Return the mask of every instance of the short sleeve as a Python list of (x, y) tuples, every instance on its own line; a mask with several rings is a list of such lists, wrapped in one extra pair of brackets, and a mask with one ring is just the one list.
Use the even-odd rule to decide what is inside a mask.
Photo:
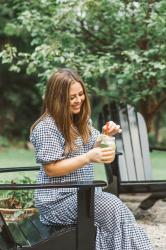
[(64, 153), (64, 139), (62, 135), (58, 129), (57, 130), (56, 126), (52, 126), (46, 123), (42, 122), (40, 122), (34, 129), (30, 137), (30, 140), (34, 146), (35, 150), (35, 154), (36, 160), (37, 163), (44, 164), (63, 159), (65, 158)]

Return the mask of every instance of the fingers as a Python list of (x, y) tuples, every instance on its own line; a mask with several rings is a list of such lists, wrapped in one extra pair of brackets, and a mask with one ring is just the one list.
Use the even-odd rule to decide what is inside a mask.
[(110, 153), (110, 151), (113, 153), (115, 153), (115, 151), (114, 147), (104, 147), (106, 148), (101, 148), (101, 152), (102, 150), (103, 154), (106, 153)]
[(110, 121), (106, 123), (106, 126), (105, 124), (103, 128), (106, 129), (110, 130), (111, 129), (116, 127), (117, 126), (121, 127), (112, 121)]
[(110, 121), (106, 123), (107, 124), (103, 126), (103, 132), (110, 135), (114, 135), (118, 133), (121, 133), (122, 132), (122, 128), (121, 130), (120, 125), (118, 125), (112, 121)]
[(114, 132), (118, 132), (120, 129), (120, 125), (115, 124), (114, 122), (110, 121), (108, 126), (109, 130), (108, 129), (109, 133)]
[(115, 151), (111, 151), (107, 152), (104, 152), (102, 155), (102, 157), (108, 157), (106, 156), (110, 157), (108, 156), (112, 157), (112, 155), (115, 155)]
[(115, 155), (111, 155), (113, 156), (106, 156), (101, 158), (103, 159), (101, 159), (103, 163), (109, 163), (113, 162), (114, 158), (115, 160)]
[(112, 150), (109, 146), (109, 148), (103, 150), (101, 159), (103, 163), (111, 163), (115, 158), (115, 150)]
[(113, 147), (102, 148), (99, 147), (95, 148), (91, 150), (87, 153), (91, 162), (110, 163), (114, 160), (115, 156), (115, 149), (111, 148)]

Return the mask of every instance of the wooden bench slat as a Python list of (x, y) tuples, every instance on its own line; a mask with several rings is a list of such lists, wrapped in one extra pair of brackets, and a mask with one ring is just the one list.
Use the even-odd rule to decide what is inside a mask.
[(2, 249), (3, 250), (8, 250), (8, 248), (7, 244), (4, 240), (4, 239), (1, 234), (1, 231), (0, 234), (0, 250)]
[(9, 229), (12, 235), (15, 240), (19, 245), (24, 246), (30, 245), (26, 239), (24, 235), (20, 229), (17, 223), (18, 222), (11, 222), (13, 223), (9, 223), (8, 226)]
[(122, 154), (119, 158), (118, 156), (118, 160), (120, 168), (119, 171), (120, 169), (119, 173), (120, 175), (120, 179), (124, 181), (128, 181), (129, 177), (128, 179), (128, 171), (127, 167), (126, 162), (124, 151), (123, 144), (122, 145), (122, 140), (118, 138), (117, 137), (116, 142), (117, 151), (122, 153)]
[(134, 164), (136, 176), (136, 180), (145, 180), (144, 166), (143, 161), (141, 149), (139, 132), (138, 127), (136, 114), (133, 106), (127, 105), (128, 125), (129, 124), (130, 135), (132, 147), (133, 154), (134, 160)]
[(152, 180), (152, 166), (149, 153), (146, 152), (149, 152), (149, 146), (148, 135), (146, 125), (143, 116), (139, 113), (137, 113), (138, 125), (140, 136), (140, 140), (142, 152), (143, 161), (144, 165), (145, 176), (145, 180)]
[(34, 228), (34, 226), (29, 218), (28, 218), (24, 220), (19, 223), (18, 225), (20, 229), (20, 230), (23, 234), (29, 243), (31, 245), (36, 244), (36, 243), (41, 241), (42, 239), (43, 241), (43, 238), (40, 233), (37, 229), (35, 226)]
[[(125, 170), (128, 177), (128, 181), (132, 181), (137, 179), (136, 175), (135, 168), (133, 168), (134, 163), (134, 159), (132, 147), (132, 143), (130, 139), (130, 131), (128, 121), (126, 115), (126, 110), (120, 110), (119, 113), (120, 120), (120, 124), (123, 129), (122, 138), (124, 154), (126, 166), (126, 167), (124, 170), (121, 166), (120, 170), (121, 176), (121, 180), (124, 181), (123, 176), (122, 174), (124, 171)], [(122, 171), (123, 172), (121, 174), (121, 169)]]
[(34, 215), (29, 218), (29, 219), (34, 227), (36, 227), (36, 228), (40, 234), (42, 236), (40, 237), (44, 239), (48, 238), (49, 234), (50, 235), (49, 229), (41, 223), (39, 218), (39, 214), (38, 213)]

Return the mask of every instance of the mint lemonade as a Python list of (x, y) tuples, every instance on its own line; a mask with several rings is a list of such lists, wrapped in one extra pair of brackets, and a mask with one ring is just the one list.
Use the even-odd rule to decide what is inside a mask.
[(116, 148), (115, 143), (115, 137), (106, 135), (105, 134), (101, 134), (97, 139), (98, 143), (99, 141), (99, 146), (103, 148), (108, 147), (110, 147), (115, 150), (115, 146)]
[(100, 147), (110, 147), (115, 150), (115, 137), (107, 136), (108, 135), (103, 135), (102, 142), (101, 140)]

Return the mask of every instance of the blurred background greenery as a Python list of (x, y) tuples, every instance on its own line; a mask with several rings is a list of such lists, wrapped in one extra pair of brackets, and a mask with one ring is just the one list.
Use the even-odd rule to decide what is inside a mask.
[[(26, 1), (18, 0), (0, 0), (0, 7), (0, 94), (0, 166), (15, 166), (35, 164), (32, 150), (29, 149), (29, 129), (31, 125), (39, 116), (46, 82), (51, 73), (59, 67), (69, 67), (75, 69), (80, 73), (88, 88), (93, 110), (92, 115), (94, 122), (96, 122), (98, 113), (104, 103), (114, 99), (117, 103), (129, 103), (135, 106), (143, 115), (146, 121), (151, 145), (166, 146), (166, 40), (166, 0), (160, 0), (156, 1), (152, 0), (131, 1), (125, 0), (41, 0)], [(152, 157), (155, 177), (163, 177), (163, 170), (160, 170), (161, 160), (165, 162), (164, 153), (153, 152)]]
[[(34, 157), (34, 151), (32, 150), (28, 150), (21, 148), (12, 148), (10, 147), (0, 152), (0, 167), (15, 167), (30, 166), (34, 166), (36, 165)], [(153, 151), (151, 154), (152, 169), (153, 179), (158, 179), (162, 180), (162, 179), (166, 180), (166, 173), (165, 168), (166, 156), (165, 152), (161, 152)], [(17, 178), (22, 178), (22, 176), (26, 176), (31, 178), (33, 180), (37, 179), (36, 178), (37, 174), (34, 170), (34, 172), (21, 172), (23, 171), (16, 173), (17, 172), (7, 173), (1, 173), (1, 180), (5, 181), (9, 181), (14, 179)], [(103, 164), (95, 164), (95, 179), (106, 180), (105, 170)]]

